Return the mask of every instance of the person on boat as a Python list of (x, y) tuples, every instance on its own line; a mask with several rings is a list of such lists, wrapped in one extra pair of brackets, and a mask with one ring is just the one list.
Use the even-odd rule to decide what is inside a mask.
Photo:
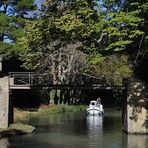
[(97, 100), (96, 106), (100, 106), (101, 104), (101, 98), (99, 96)]

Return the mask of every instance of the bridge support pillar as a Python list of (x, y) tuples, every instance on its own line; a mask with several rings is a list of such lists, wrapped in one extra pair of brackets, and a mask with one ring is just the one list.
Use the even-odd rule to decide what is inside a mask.
[(7, 128), (9, 123), (8, 124), (9, 120), (9, 77), (3, 77), (1, 78), (0, 79), (0, 128), (2, 129)]
[(124, 103), (123, 110), (123, 131), (124, 131), (130, 134), (148, 134), (148, 89), (144, 83), (139, 80), (129, 80), (127, 87), (127, 95), (126, 99)]

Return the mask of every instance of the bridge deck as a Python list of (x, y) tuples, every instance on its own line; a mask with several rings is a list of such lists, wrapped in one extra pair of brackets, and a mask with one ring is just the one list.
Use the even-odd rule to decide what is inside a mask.
[[(98, 89), (103, 90), (120, 89), (124, 89), (126, 88), (122, 85), (118, 85), (106, 83), (108, 82), (106, 80), (104, 84), (104, 77), (102, 81), (101, 77), (98, 82), (95, 84), (91, 84), (91, 82), (88, 84), (73, 84), (69, 85), (65, 84), (60, 84), (54, 85), (52, 84), (52, 80), (48, 75), (30, 72), (10, 72), (9, 74), (10, 80), (10, 84), (9, 88), (12, 89), (94, 89), (92, 90)], [(121, 79), (119, 79), (120, 83), (121, 84), (122, 84)]]
[(12, 91), (12, 89), (59, 89), (66, 90), (64, 89), (69, 90), (67, 89), (80, 90), (78, 89), (83, 90), (89, 90), (87, 89), (95, 90), (99, 90), (97, 89), (102, 90), (111, 90), (115, 89), (113, 90), (117, 89), (115, 90), (121, 89), (125, 89), (125, 87), (123, 86), (102, 86), (98, 85), (94, 86), (88, 86), (80, 85), (82, 86), (78, 85), (79, 86), (73, 85), (49, 85), (41, 86), (37, 85), (39, 86), (35, 85), (37, 86), (18, 85), (12, 85), (9, 87)]

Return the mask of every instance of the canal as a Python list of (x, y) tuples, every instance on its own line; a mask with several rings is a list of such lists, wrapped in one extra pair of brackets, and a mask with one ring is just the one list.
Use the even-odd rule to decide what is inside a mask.
[(23, 122), (32, 125), (34, 125), (37, 129), (35, 133), (29, 135), (19, 136), (15, 136), (7, 138), (0, 139), (0, 148), (148, 148), (148, 136), (144, 135), (128, 135), (122, 132), (121, 121), (121, 112), (117, 110), (113, 109), (105, 109), (106, 114), (103, 118), (95, 116), (96, 117), (90, 116), (86, 116), (84, 112), (70, 113), (56, 114), (48, 116), (35, 117), (30, 119)]

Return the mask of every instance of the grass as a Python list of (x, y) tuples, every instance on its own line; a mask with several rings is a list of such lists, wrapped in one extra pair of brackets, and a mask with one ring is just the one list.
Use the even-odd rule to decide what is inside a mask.
[(23, 119), (32, 117), (36, 116), (45, 115), (56, 114), (68, 112), (73, 112), (82, 111), (86, 109), (86, 106), (84, 105), (69, 105), (63, 104), (61, 105), (42, 105), (41, 108), (40, 106), (38, 110), (34, 112), (21, 110), (17, 109), (14, 110), (14, 117), (17, 122), (17, 120), (21, 120)]
[(72, 112), (81, 111), (86, 109), (86, 106), (82, 105), (77, 106), (79, 105), (76, 106), (74, 105), (56, 105), (56, 106), (49, 108), (44, 109), (46, 108), (40, 108), (38, 111), (39, 114), (54, 114), (68, 112)]

